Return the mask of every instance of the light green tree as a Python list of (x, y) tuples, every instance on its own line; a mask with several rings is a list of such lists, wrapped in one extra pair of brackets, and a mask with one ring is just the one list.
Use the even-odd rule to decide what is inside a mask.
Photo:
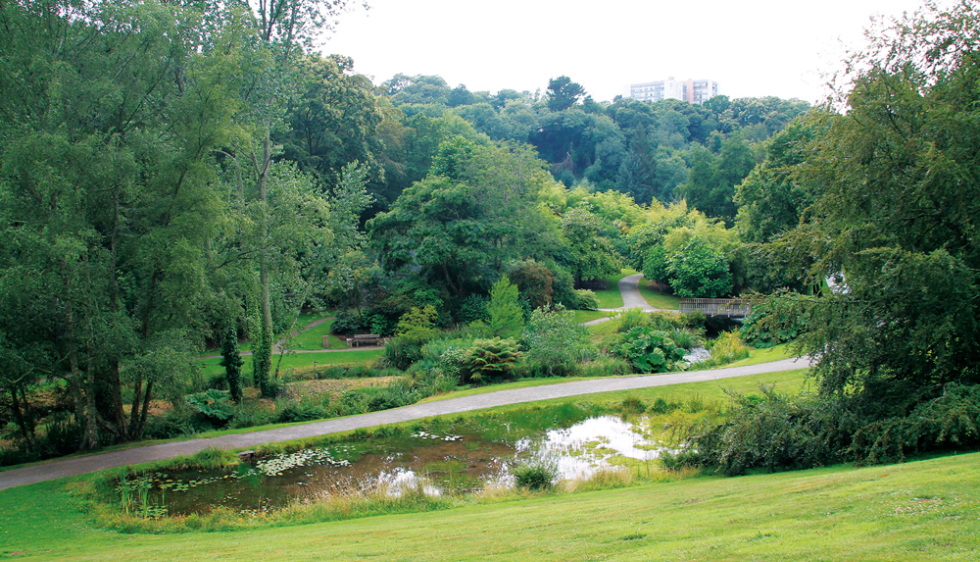
[(490, 293), (491, 300), (488, 306), (490, 317), (490, 330), (493, 335), (502, 338), (509, 338), (518, 336), (524, 326), (523, 312), (518, 302), (519, 294), (517, 286), (511, 283), (507, 275), (503, 275), (492, 287)]

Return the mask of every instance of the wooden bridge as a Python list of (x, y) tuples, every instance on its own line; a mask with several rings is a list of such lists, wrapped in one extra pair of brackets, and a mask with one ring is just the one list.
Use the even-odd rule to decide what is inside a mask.
[(734, 319), (741, 319), (747, 316), (751, 313), (752, 301), (747, 299), (695, 298), (686, 298), (681, 300), (680, 305), (680, 313), (688, 313), (698, 309), (708, 317), (726, 317)]

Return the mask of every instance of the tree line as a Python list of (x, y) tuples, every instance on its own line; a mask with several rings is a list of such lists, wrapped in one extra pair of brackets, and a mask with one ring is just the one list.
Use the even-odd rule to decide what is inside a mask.
[[(505, 277), (516, 287), (525, 319), (547, 307), (596, 308), (592, 289), (627, 265), (681, 297), (775, 295), (749, 323), (748, 333), (768, 342), (799, 336), (799, 350), (814, 356), (822, 393), (854, 427), (827, 426), (822, 438), (842, 451), (867, 440), (891, 447), (911, 411), (977, 383), (976, 257), (976, 69), (975, 5), (965, 0), (946, 13), (933, 7), (884, 27), (867, 50), (853, 53), (840, 95), (817, 109), (797, 100), (713, 98), (701, 106), (673, 100), (597, 102), (568, 77), (553, 77), (546, 92), (472, 92), (433, 76), (396, 76), (378, 87), (356, 72), (349, 57), (316, 55), (311, 44), (345, 6), (328, 0), (203, 3), (27, 1), (0, 4), (0, 384), (4, 411), (31, 448), (40, 417), (37, 390), (56, 380), (63, 415), (83, 427), (83, 449), (142, 437), (154, 399), (179, 401), (202, 347), (224, 347), (232, 392), (247, 375), (266, 397), (279, 391), (273, 349), (276, 334), (288, 333), (303, 308), (337, 308), (336, 332), (390, 334), (423, 310), (434, 328), (492, 321), (492, 288)], [(243, 337), (251, 341), (255, 371), (241, 374), (236, 344)], [(975, 441), (974, 420), (956, 438)], [(828, 276), (844, 290), (829, 290)]]

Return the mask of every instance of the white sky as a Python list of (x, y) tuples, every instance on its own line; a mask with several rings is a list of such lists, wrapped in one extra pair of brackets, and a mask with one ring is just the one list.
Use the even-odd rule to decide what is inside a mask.
[(368, 0), (371, 9), (358, 8), (341, 15), (336, 32), (325, 43), (321, 51), (352, 56), (356, 72), (371, 76), (377, 85), (398, 73), (440, 75), (453, 87), (463, 83), (472, 91), (505, 89), (544, 91), (550, 78), (566, 75), (583, 86), (598, 101), (607, 101), (623, 93), (627, 84), (664, 79), (713, 79), (719, 81), (721, 93), (732, 98), (774, 96), (817, 102), (826, 97), (823, 75), (836, 69), (841, 57), (841, 42), (850, 46), (861, 45), (862, 33), (872, 15), (896, 15), (919, 8), (920, 0), (825, 0), (805, 3), (798, 0), (705, 0), (698, 2), (651, 0), (500, 0), (476, 2), (469, 0)]

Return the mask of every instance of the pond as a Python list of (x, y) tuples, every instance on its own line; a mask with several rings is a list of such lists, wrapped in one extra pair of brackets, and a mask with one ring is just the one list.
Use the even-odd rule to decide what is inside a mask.
[(663, 447), (651, 438), (645, 417), (633, 423), (611, 416), (591, 418), (564, 429), (550, 430), (539, 436), (499, 442), (485, 440), (473, 434), (431, 434), (419, 430), (409, 437), (372, 443), (341, 443), (272, 456), (241, 464), (232, 469), (168, 471), (149, 473), (138, 479), (115, 483), (114, 497), (150, 516), (208, 513), (219, 507), (242, 513), (255, 513), (277, 509), (296, 501), (312, 501), (323, 496), (348, 494), (352, 492), (377, 493), (397, 497), (408, 490), (434, 496), (477, 492), (488, 486), (514, 486), (509, 467), (520, 462), (545, 462), (555, 468), (559, 479), (583, 479), (624, 459), (649, 460), (656, 458)]

